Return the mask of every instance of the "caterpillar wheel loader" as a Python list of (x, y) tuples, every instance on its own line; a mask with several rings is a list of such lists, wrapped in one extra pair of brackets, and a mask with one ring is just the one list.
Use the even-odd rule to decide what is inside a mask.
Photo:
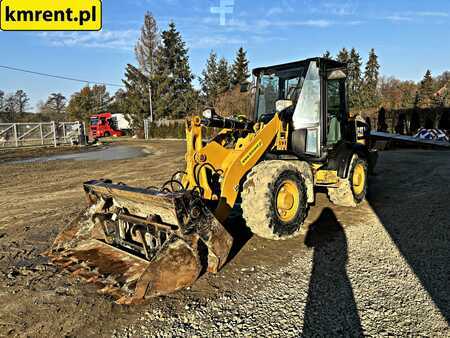
[[(236, 205), (240, 204), (243, 217), (253, 233), (266, 239), (279, 240), (290, 238), (298, 234), (308, 213), (308, 206), (314, 203), (316, 188), (326, 189), (333, 204), (354, 207), (366, 198), (368, 170), (375, 164), (376, 153), (368, 147), (368, 125), (362, 120), (349, 117), (347, 106), (346, 81), (346, 65), (329, 59), (314, 58), (296, 62), (255, 69), (252, 89), (254, 100), (253, 116), (249, 118), (239, 117), (223, 118), (209, 108), (200, 116), (194, 116), (186, 120), (186, 170), (176, 173), (161, 187), (137, 188), (103, 179), (84, 183), (88, 208), (59, 234), (48, 254), (54, 263), (97, 286), (100, 292), (112, 296), (118, 303), (129, 304), (154, 296), (167, 294), (189, 286), (205, 271), (216, 273), (225, 264), (234, 239), (223, 225)], [(204, 128), (220, 128), (217, 136), (207, 142), (203, 139)], [(242, 85), (241, 91), (248, 91), (248, 86)]]

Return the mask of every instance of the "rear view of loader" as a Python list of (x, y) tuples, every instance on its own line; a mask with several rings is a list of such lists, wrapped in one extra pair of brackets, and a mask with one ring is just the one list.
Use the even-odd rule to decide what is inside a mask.
[[(217, 272), (226, 262), (233, 240), (223, 225), (236, 205), (240, 204), (247, 226), (255, 235), (272, 240), (284, 240), (298, 235), (308, 214), (309, 205), (315, 201), (315, 188), (320, 187), (327, 192), (330, 199), (335, 205), (355, 207), (364, 200), (367, 190), (367, 177), (375, 163), (376, 155), (368, 146), (367, 137), (370, 131), (364, 120), (349, 117), (346, 99), (346, 65), (329, 59), (315, 58), (286, 64), (255, 69), (254, 109), (252, 118), (237, 117), (223, 118), (210, 109), (201, 116), (194, 116), (186, 120), (186, 170), (173, 175), (161, 188), (136, 188), (103, 180), (86, 182), (84, 186), (88, 208), (57, 237), (49, 255), (54, 263), (97, 286), (100, 292), (114, 297), (118, 303), (134, 303), (148, 297), (167, 294), (191, 285), (204, 271)], [(203, 130), (211, 127), (220, 129), (220, 133), (208, 142), (204, 141)]]

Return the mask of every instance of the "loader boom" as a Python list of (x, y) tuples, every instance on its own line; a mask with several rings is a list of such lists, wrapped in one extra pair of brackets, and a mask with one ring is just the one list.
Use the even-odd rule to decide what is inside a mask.
[[(187, 167), (184, 185), (191, 189), (200, 186), (203, 193), (203, 198), (219, 202), (214, 212), (217, 219), (222, 223), (228, 218), (229, 214), (235, 203), (239, 193), (242, 180), (245, 176), (261, 159), (268, 149), (279, 147), (283, 147), (286, 135), (283, 131), (283, 123), (277, 115), (267, 124), (260, 124), (255, 127), (256, 131), (251, 132), (241, 139), (230, 149), (223, 141), (225, 135), (234, 132), (230, 130), (222, 130), (217, 137), (203, 146), (202, 133), (202, 123), (199, 117), (192, 118), (191, 122), (187, 121), (186, 130), (187, 150), (186, 157)], [(214, 190), (208, 178), (208, 168), (221, 174), (220, 190)]]

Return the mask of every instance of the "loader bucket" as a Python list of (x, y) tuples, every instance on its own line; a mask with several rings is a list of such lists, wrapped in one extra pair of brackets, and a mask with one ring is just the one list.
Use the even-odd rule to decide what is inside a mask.
[(84, 186), (89, 207), (84, 211), (58, 235), (51, 249), (47, 254), (55, 264), (90, 283), (96, 284), (100, 292), (111, 296), (120, 304), (132, 304), (150, 297), (167, 294), (192, 285), (205, 268), (210, 272), (217, 272), (226, 261), (232, 244), (232, 238), (195, 193), (190, 191), (176, 192), (161, 192), (157, 190), (135, 188), (122, 184), (114, 184), (109, 181), (102, 180), (86, 182)]

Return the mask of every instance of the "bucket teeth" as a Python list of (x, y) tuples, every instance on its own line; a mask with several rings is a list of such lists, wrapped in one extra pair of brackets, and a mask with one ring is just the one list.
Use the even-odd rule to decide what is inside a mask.
[[(139, 302), (146, 298), (170, 293), (192, 285), (199, 276), (202, 270), (217, 272), (225, 262), (232, 244), (232, 238), (210, 211), (196, 195), (190, 192), (163, 193), (153, 190), (134, 188), (124, 185), (117, 185), (104, 181), (93, 181), (85, 183), (84, 187), (91, 205), (58, 235), (51, 250), (48, 254), (53, 262), (64, 270), (96, 286), (100, 294), (111, 295), (119, 304), (130, 304)], [(203, 243), (202, 248), (206, 248), (205, 259), (200, 258), (199, 241)], [(202, 261), (207, 261), (207, 266), (202, 266)]]

